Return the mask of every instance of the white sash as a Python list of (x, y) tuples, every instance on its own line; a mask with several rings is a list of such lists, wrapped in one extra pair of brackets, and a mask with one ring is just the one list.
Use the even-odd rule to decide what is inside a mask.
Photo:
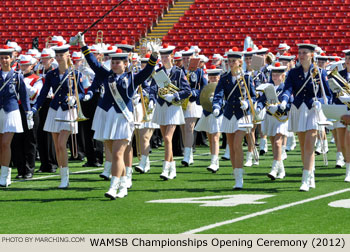
[(133, 122), (133, 116), (131, 112), (129, 110), (118, 90), (116, 84), (115, 80), (113, 83), (108, 82), (108, 85), (112, 95), (116, 103), (123, 114), (128, 122), (130, 123)]

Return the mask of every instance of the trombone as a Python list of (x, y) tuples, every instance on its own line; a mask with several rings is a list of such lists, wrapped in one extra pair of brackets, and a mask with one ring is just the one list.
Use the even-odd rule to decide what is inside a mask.
[[(327, 104), (328, 100), (325, 94), (325, 92), (322, 79), (321, 74), (318, 67), (317, 66), (312, 69), (311, 76), (315, 97), (314, 98), (315, 102), (317, 99), (317, 88), (316, 90), (317, 85), (319, 85), (321, 89), (322, 96), (324, 100), (324, 103)], [(323, 137), (323, 133), (322, 129), (319, 128), (317, 131), (318, 136), (321, 143), (321, 147), (323, 158), (324, 163), (327, 167), (328, 165), (328, 161), (327, 154), (325, 150), (325, 143)], [(319, 111), (316, 111), (316, 115), (318, 123), (318, 126), (321, 126), (330, 125), (327, 123), (319, 121), (321, 120)], [(315, 77), (318, 76), (318, 78)]]
[(100, 45), (102, 49), (103, 41), (103, 32), (102, 30), (98, 30), (97, 33), (95, 41), (95, 44), (100, 44)]
[[(244, 78), (244, 75), (242, 67), (241, 70), (237, 73), (241, 75), (237, 79), (237, 84), (240, 92), (241, 98), (241, 100), (243, 100), (247, 97), (248, 98), (252, 114), (252, 118), (254, 118), (255, 114), (254, 106), (250, 96), (248, 87)], [(247, 127), (246, 126), (248, 133), (249, 137), (247, 140), (249, 139), (250, 143), (253, 147), (253, 154), (254, 160), (255, 162), (259, 161), (259, 155), (255, 145), (253, 141), (251, 127), (249, 127), (250, 125), (248, 117), (246, 110), (243, 110), (243, 113), (244, 117)], [(252, 119), (253, 123), (255, 122)]]

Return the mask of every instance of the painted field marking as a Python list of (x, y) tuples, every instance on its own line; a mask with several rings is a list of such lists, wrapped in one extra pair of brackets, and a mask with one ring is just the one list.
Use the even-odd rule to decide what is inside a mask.
[(350, 209), (350, 199), (343, 199), (345, 200), (340, 200), (332, 202), (328, 204), (330, 207), (341, 208), (346, 208)]
[(238, 205), (247, 204), (263, 204), (267, 202), (256, 202), (259, 200), (275, 196), (275, 195), (250, 194), (238, 194), (236, 195), (230, 195), (208, 196), (203, 197), (185, 198), (168, 199), (158, 200), (153, 200), (145, 202), (147, 203), (177, 203), (198, 204), (202, 204), (199, 206), (212, 207), (233, 207)]
[(345, 189), (326, 194), (307, 199), (287, 204), (279, 206), (274, 208), (268, 209), (258, 212), (243, 216), (229, 220), (221, 222), (216, 223), (198, 228), (187, 231), (181, 234), (194, 234), (198, 233), (215, 228), (225, 225), (230, 224), (244, 220), (245, 220), (258, 216), (264, 215), (273, 212), (285, 209), (291, 207), (314, 201), (317, 200), (329, 197), (350, 191), (350, 188), (346, 188), (348, 189)]

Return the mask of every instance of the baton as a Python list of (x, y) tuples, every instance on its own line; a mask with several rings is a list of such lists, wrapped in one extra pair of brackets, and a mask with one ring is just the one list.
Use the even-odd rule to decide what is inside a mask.
[[(123, 2), (127, 1), (125, 0), (121, 0), (120, 2), (113, 7), (106, 13), (101, 17), (93, 23), (80, 34), (83, 35), (97, 24), (101, 21), (110, 13), (115, 9), (120, 6)], [(72, 45), (77, 45), (77, 38), (75, 37), (71, 37), (70, 40), (69, 44)], [(131, 2), (133, 0), (127, 0)]]

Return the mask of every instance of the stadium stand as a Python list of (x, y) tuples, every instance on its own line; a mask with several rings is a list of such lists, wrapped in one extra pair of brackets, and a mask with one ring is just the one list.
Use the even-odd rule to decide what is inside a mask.
[(347, 41), (343, 38), (350, 35), (350, 0), (337, 0), (333, 1), (325, 0), (319, 0), (315, 1), (309, 0), (298, 1), (282, 0), (223, 0), (219, 1), (201, 0), (196, 0), (185, 14), (163, 38), (163, 41), (180, 47), (184, 47), (190, 45), (197, 45), (201, 48), (205, 54), (222, 53), (233, 46), (243, 47), (243, 41), (246, 36), (251, 36), (254, 42), (258, 45), (270, 48), (275, 48), (282, 42), (292, 45), (306, 39), (311, 39), (321, 47), (328, 53), (334, 53), (345, 49)]
[[(15, 6), (13, 1), (3, 0), (0, 7), (0, 15), (3, 21), (0, 25), (1, 36), (3, 40), (9, 39), (18, 43), (25, 49), (30, 48), (33, 37), (38, 37), (40, 42), (40, 48), (44, 47), (44, 42), (48, 36), (57, 35), (61, 35), (67, 40), (78, 32), (83, 30), (114, 6), (118, 2), (111, 0), (17, 0)], [(173, 0), (134, 0), (131, 2), (127, 1), (120, 6), (88, 33), (87, 40), (88, 43), (93, 43), (97, 30), (102, 30), (105, 43), (117, 43), (125, 40), (129, 43), (135, 43), (142, 37), (146, 35), (147, 31), (151, 28), (169, 7)]]

